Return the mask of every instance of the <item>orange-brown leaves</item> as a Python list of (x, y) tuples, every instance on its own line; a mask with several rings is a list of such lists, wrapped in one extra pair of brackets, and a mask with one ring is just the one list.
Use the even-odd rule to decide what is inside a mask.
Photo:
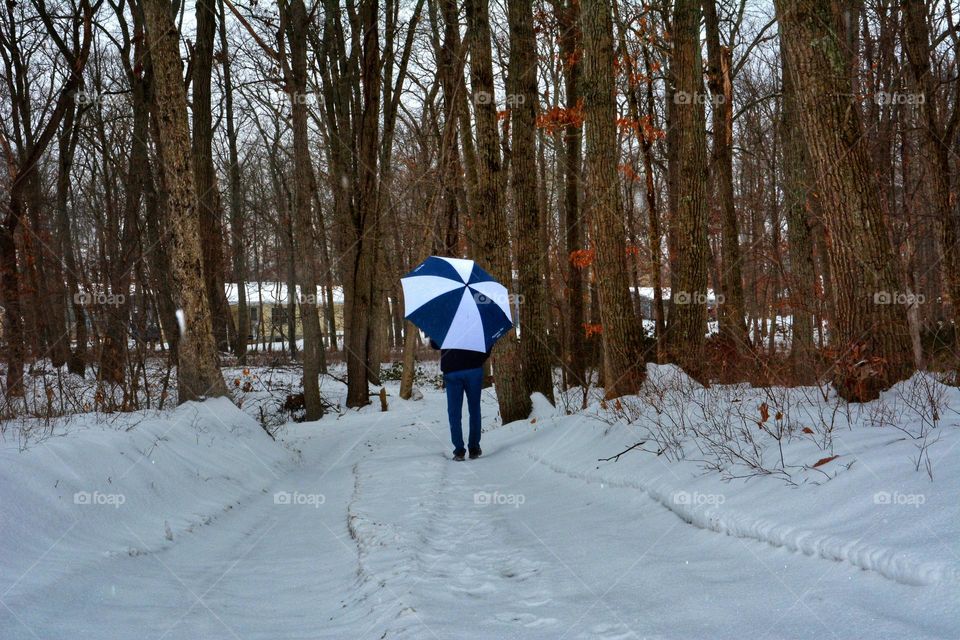
[(589, 266), (593, 263), (595, 257), (595, 253), (593, 249), (585, 249), (581, 250), (576, 250), (570, 253), (570, 260), (573, 266), (578, 269), (583, 269)]
[(602, 335), (602, 324), (584, 323), (583, 325), (586, 339), (596, 335)]
[(542, 112), (537, 118), (537, 126), (546, 130), (552, 134), (555, 130), (573, 126), (577, 127), (581, 126), (584, 120), (583, 103), (582, 97), (577, 103), (577, 107), (570, 109), (559, 107), (553, 107)]

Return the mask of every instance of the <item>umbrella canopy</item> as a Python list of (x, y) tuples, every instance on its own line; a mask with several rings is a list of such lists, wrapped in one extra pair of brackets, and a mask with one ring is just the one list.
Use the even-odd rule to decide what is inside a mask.
[(513, 327), (507, 289), (471, 260), (431, 256), (401, 279), (404, 294), (406, 317), (423, 331), (443, 349), (459, 349), (488, 352), (496, 341)]

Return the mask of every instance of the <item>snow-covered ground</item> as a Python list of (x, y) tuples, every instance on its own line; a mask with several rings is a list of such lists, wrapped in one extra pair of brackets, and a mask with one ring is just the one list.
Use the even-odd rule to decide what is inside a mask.
[[(311, 423), (286, 425), (273, 440), (254, 419), (267, 396), (248, 391), (241, 409), (224, 400), (188, 404), (159, 415), (125, 415), (112, 421), (77, 421), (23, 451), (9, 432), (0, 447), (0, 638), (153, 638), (214, 639), (363, 638), (960, 638), (960, 393), (919, 376), (866, 407), (846, 408), (816, 390), (698, 389), (670, 367), (651, 367), (651, 380), (638, 398), (603, 405), (588, 393), (587, 408), (567, 416), (538, 397), (530, 420), (500, 425), (493, 391), (484, 392), (484, 455), (479, 461), (451, 462), (443, 392), (425, 383), (422, 400), (400, 401), (395, 383), (387, 383), (389, 411), (380, 413), (379, 403)], [(339, 382), (324, 380), (324, 394), (343, 394)], [(733, 434), (726, 442), (716, 436), (721, 421)], [(573, 393), (557, 405), (581, 405)]]

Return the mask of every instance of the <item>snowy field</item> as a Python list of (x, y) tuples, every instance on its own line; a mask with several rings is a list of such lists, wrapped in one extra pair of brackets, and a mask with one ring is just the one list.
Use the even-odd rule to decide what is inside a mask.
[[(477, 461), (451, 462), (443, 393), (424, 376), (421, 400), (400, 401), (395, 383), (387, 383), (389, 410), (381, 413), (378, 401), (362, 410), (331, 413), (318, 423), (281, 425), (272, 439), (257, 421), (269, 395), (258, 372), (226, 371), (228, 380), (243, 379), (241, 409), (222, 399), (175, 409), (61, 423), (43, 440), (19, 438), (12, 422), (0, 446), (0, 639), (182, 639), (411, 638), (677, 639), (686, 638), (960, 638), (960, 393), (919, 374), (868, 405), (849, 408), (819, 389), (700, 388), (670, 367), (654, 367), (640, 396), (609, 404), (575, 391), (558, 400), (559, 410), (537, 397), (531, 419), (501, 426), (492, 391), (484, 391), (484, 456)], [(342, 406), (343, 385), (325, 378), (322, 393)]]

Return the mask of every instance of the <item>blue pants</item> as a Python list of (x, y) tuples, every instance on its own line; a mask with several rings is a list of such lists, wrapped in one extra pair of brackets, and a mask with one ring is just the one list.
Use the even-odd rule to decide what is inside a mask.
[(480, 404), (483, 380), (483, 367), (452, 372), (444, 374), (448, 411), (452, 442), (456, 452), (464, 452), (464, 446), (462, 428), (462, 418), (463, 396), (466, 392), (469, 415), (469, 429), (468, 446), (472, 449), (478, 448), (481, 436), (481, 413)]

